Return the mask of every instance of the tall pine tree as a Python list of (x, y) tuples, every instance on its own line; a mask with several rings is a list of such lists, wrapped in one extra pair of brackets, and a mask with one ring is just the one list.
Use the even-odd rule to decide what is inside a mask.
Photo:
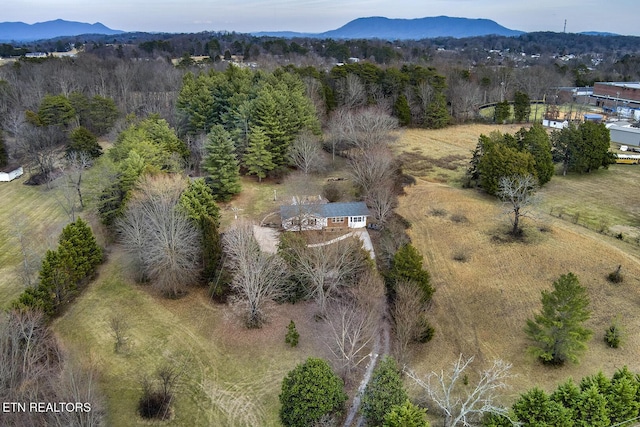
[(215, 199), (221, 201), (229, 201), (233, 195), (238, 194), (241, 190), (239, 164), (235, 151), (233, 140), (230, 134), (220, 125), (216, 125), (212, 127), (208, 137), (208, 142), (205, 147), (207, 154), (203, 162), (203, 166), (209, 175), (206, 180), (213, 192)]
[(260, 127), (253, 127), (249, 139), (249, 144), (244, 159), (244, 165), (246, 168), (248, 174), (256, 175), (261, 183), (262, 178), (266, 177), (267, 173), (275, 168), (276, 166), (273, 161), (273, 157), (267, 148), (269, 144), (269, 138)]
[(592, 331), (584, 327), (583, 323), (590, 318), (589, 299), (585, 288), (580, 285), (577, 277), (572, 272), (561, 276), (554, 284), (552, 292), (542, 291), (542, 312), (531, 319), (527, 320), (526, 332), (532, 342), (531, 352), (539, 358), (544, 364), (561, 365), (567, 361), (578, 362), (578, 356), (586, 347), (585, 343), (592, 336)]

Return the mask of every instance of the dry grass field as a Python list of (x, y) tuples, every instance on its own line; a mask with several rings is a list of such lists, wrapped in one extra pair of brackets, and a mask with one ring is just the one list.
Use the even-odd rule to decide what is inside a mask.
[[(519, 128), (471, 125), (436, 131), (414, 130), (405, 132), (398, 144), (397, 151), (432, 158), (423, 172), (410, 169), (419, 179), (401, 199), (398, 210), (412, 225), (409, 232), (416, 247), (422, 252), (436, 289), (430, 316), (437, 333), (431, 342), (413, 349), (411, 369), (424, 373), (448, 367), (461, 353), (467, 356), (476, 355), (475, 367), (480, 368), (497, 358), (512, 362), (517, 376), (504, 403), (509, 403), (523, 391), (536, 385), (550, 390), (569, 377), (576, 379), (602, 371), (608, 374), (625, 365), (640, 373), (640, 362), (637, 357), (640, 347), (640, 318), (637, 314), (640, 303), (640, 266), (636, 246), (596, 232), (573, 222), (567, 215), (559, 218), (548, 215), (550, 206), (562, 206), (568, 211), (574, 207), (581, 212), (593, 212), (596, 217), (603, 216), (611, 227), (622, 224), (630, 228), (637, 224), (637, 196), (619, 197), (610, 188), (638, 177), (639, 169), (621, 169), (615, 165), (608, 171), (577, 177), (555, 177), (541, 193), (541, 204), (536, 221), (527, 220), (527, 242), (510, 242), (503, 238), (509, 219), (503, 216), (500, 202), (475, 190), (460, 188), (459, 182), (479, 135), (494, 130), (513, 132)], [(551, 287), (553, 281), (566, 272), (574, 272), (588, 290), (593, 312), (588, 325), (595, 333), (580, 364), (555, 369), (542, 366), (526, 352), (528, 342), (523, 331), (526, 320), (540, 310), (540, 291)], [(628, 332), (628, 340), (622, 349), (609, 349), (602, 340), (604, 332), (617, 315)], [(620, 264), (626, 277), (621, 285), (610, 284), (605, 277)], [(453, 155), (467, 158), (439, 164), (438, 160)]]

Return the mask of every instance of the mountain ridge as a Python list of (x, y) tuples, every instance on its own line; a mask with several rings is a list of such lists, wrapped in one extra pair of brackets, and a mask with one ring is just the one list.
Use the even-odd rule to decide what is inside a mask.
[(74, 21), (68, 21), (60, 19), (31, 24), (27, 24), (23, 22), (0, 22), (0, 41), (6, 42), (9, 41), (23, 42), (48, 39), (64, 36), (75, 36), (83, 34), (100, 34), (111, 35), (124, 33), (124, 31), (112, 29), (99, 22), (92, 24)]
[(287, 31), (264, 32), (253, 32), (252, 35), (261, 36), (272, 36), (288, 38), (299, 37), (346, 39), (369, 39), (373, 38), (391, 40), (401, 40), (446, 37), (460, 38), (489, 35), (516, 36), (526, 33), (522, 31), (509, 29), (489, 19), (475, 19), (444, 16), (404, 19), (375, 16), (355, 19), (336, 29), (320, 33), (299, 33)]

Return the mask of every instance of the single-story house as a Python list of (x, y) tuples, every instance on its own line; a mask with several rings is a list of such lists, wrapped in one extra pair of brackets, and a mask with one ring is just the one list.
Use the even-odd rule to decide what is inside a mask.
[(328, 230), (352, 228), (364, 228), (367, 224), (367, 219), (370, 215), (368, 208), (364, 202), (345, 202), (343, 203), (319, 203), (305, 204), (285, 205), (280, 207), (281, 222), (284, 229), (290, 231), (323, 230)]
[(6, 167), (1, 169), (0, 170), (0, 182), (8, 182), (13, 180), (22, 175), (23, 175), (23, 170), (22, 166), (10, 165)]

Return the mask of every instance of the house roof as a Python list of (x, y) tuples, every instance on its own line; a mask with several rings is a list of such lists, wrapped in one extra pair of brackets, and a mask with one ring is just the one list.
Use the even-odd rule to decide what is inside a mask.
[(369, 216), (370, 214), (365, 202), (345, 202), (343, 203), (309, 204), (305, 205), (285, 205), (280, 207), (280, 212), (282, 220), (295, 217), (301, 214), (313, 215), (325, 218), (336, 217), (359, 216)]

